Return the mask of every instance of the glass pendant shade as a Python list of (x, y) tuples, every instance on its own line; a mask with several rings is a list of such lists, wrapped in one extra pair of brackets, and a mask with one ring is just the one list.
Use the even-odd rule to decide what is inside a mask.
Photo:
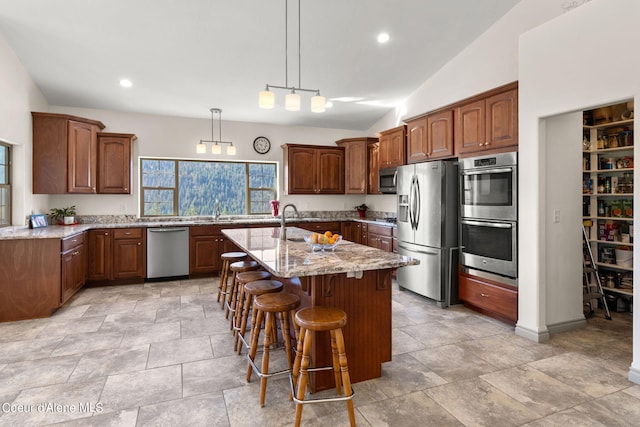
[(300, 96), (294, 92), (287, 94), (285, 98), (285, 109), (289, 111), (299, 111), (300, 109), (301, 104), (300, 100)]
[(236, 147), (234, 145), (230, 145), (227, 147), (226, 154), (229, 155), (236, 155)]
[(200, 154), (205, 154), (207, 150), (206, 149), (206, 144), (205, 144), (201, 142), (197, 144), (196, 149), (197, 153)]
[(217, 144), (212, 145), (212, 154), (221, 154), (221, 147), (220, 145), (216, 143)]
[(315, 113), (321, 113), (326, 111), (326, 98), (318, 94), (317, 95), (312, 97), (311, 100), (311, 111)]
[(275, 93), (268, 90), (266, 90), (264, 91), (259, 92), (259, 107), (265, 109), (270, 109), (274, 108), (275, 102)]

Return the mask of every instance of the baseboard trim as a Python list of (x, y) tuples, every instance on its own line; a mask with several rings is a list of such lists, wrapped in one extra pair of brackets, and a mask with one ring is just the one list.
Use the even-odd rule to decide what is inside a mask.
[(629, 381), (634, 382), (632, 383), (640, 384), (640, 369), (634, 368), (634, 366), (630, 367), (628, 377)]
[(553, 334), (582, 328), (586, 326), (586, 319), (582, 318), (583, 319), (577, 319), (563, 322), (551, 325), (548, 325), (548, 330), (550, 334)]
[(515, 330), (515, 334), (535, 342), (541, 343), (542, 342), (546, 342), (550, 339), (550, 335), (548, 330), (542, 331), (535, 331), (524, 327), (520, 325), (516, 325)]

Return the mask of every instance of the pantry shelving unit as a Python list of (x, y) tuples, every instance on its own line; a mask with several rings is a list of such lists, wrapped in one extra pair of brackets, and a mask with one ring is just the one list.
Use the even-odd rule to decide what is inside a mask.
[[(622, 301), (629, 301), (633, 295), (633, 230), (634, 226), (633, 211), (633, 172), (634, 168), (632, 103), (624, 103), (608, 107), (604, 114), (610, 113), (608, 119), (596, 120), (595, 115), (602, 114), (602, 109), (585, 112), (585, 124), (583, 128), (583, 222), (587, 227), (589, 240), (605, 293), (623, 297)], [(615, 116), (614, 111), (622, 111), (617, 120), (610, 118)]]

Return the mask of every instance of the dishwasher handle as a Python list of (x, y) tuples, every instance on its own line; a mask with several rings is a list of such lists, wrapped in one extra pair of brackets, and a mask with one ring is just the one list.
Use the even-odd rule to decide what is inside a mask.
[(179, 228), (173, 227), (168, 227), (166, 228), (148, 228), (149, 233), (150, 232), (177, 232), (188, 231), (188, 228), (182, 227), (177, 227)]

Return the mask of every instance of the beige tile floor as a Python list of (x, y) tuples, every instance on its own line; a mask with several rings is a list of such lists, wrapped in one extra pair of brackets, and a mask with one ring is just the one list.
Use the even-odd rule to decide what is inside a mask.
[[(288, 379), (270, 379), (266, 406), (259, 407), (257, 381), (245, 382), (246, 358), (232, 352), (232, 341), (224, 315), (215, 301), (215, 278), (83, 289), (51, 318), (0, 324), (0, 425), (131, 426), (267, 426), (292, 425), (295, 405), (288, 400)], [(640, 387), (626, 380), (631, 358), (631, 315), (614, 313), (614, 321), (605, 321), (601, 315), (590, 319), (585, 329), (554, 335), (549, 343), (537, 344), (516, 336), (511, 328), (457, 305), (443, 310), (415, 294), (393, 288), (393, 361), (384, 365), (382, 378), (354, 384), (357, 425), (370, 426), (635, 426), (640, 424)], [(302, 424), (310, 426), (348, 425), (344, 403), (305, 405)]]

